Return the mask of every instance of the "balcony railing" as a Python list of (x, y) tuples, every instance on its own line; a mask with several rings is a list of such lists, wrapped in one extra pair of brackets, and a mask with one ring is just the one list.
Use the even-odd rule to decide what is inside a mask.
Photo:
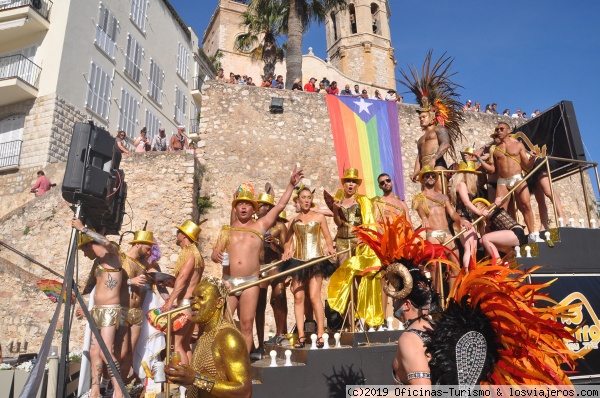
[(4, 10), (17, 8), (25, 6), (30, 6), (46, 19), (48, 19), (53, 4), (51, 0), (0, 0), (0, 11)]
[(21, 54), (12, 55), (4, 57), (0, 57), (0, 79), (19, 78), (32, 86), (38, 88), (39, 79), (41, 68), (30, 60)]
[(7, 142), (3, 143), (0, 143), (0, 169), (17, 166), (19, 165), (21, 147), (22, 141), (20, 140), (16, 140)]
[(204, 82), (206, 75), (201, 75), (193, 78), (192, 89), (193, 90), (200, 90)]

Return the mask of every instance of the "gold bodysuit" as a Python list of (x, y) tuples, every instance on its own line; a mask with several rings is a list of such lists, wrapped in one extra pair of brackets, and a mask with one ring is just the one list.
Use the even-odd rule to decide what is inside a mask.
[(321, 241), (322, 236), (320, 223), (317, 221), (311, 221), (307, 223), (301, 223), (299, 222), (294, 224), (294, 231), (296, 239), (295, 251), (293, 257), (294, 258), (302, 261), (306, 261), (323, 256)]
[(362, 224), (362, 217), (360, 205), (357, 203), (348, 208), (340, 207), (345, 217), (346, 221), (341, 225), (338, 228), (336, 236), (336, 251), (339, 252), (348, 248), (352, 248), (351, 254), (354, 255), (354, 251), (357, 244), (356, 235), (352, 232), (352, 228)]
[[(235, 330), (238, 334), (239, 332), (234, 325), (223, 319), (219, 325), (207, 333), (202, 334), (198, 340), (193, 355), (192, 362), (192, 366), (195, 371), (209, 377), (211, 379), (218, 381), (227, 381), (227, 375), (223, 372), (218, 370), (215, 364), (215, 360), (212, 347), (215, 342), (215, 337), (219, 331), (229, 328)], [(197, 398), (205, 396), (213, 396), (206, 391), (199, 390), (197, 386), (193, 385), (190, 388), (188, 395), (189, 398)], [(223, 357), (221, 361), (227, 361), (227, 357)]]

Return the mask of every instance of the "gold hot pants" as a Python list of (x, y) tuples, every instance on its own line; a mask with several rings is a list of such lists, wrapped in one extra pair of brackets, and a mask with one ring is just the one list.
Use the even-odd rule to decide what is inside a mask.
[(444, 243), (451, 235), (449, 231), (447, 230), (428, 230), (426, 234), (427, 239), (428, 238), (433, 238), (437, 239), (440, 244)]
[(117, 304), (113, 305), (100, 305), (94, 306), (90, 312), (92, 318), (95, 324), (98, 329), (115, 326), (118, 329), (121, 312), (121, 306)]
[(521, 174), (517, 174), (507, 178), (498, 178), (497, 183), (497, 185), (503, 185), (507, 187), (508, 189), (512, 189), (516, 184), (524, 179), (522, 175)]
[(141, 309), (135, 308), (121, 307), (121, 325), (126, 326), (141, 326), (143, 318), (143, 313)]

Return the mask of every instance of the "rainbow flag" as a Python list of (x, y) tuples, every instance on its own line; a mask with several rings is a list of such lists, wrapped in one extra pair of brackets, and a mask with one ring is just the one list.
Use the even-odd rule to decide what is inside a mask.
[(366, 195), (370, 198), (383, 195), (377, 184), (377, 176), (382, 173), (389, 174), (394, 184), (394, 193), (404, 201), (404, 183), (402, 165), (402, 155), (399, 131), (397, 103), (379, 100), (374, 100), (361, 98), (326, 95), (326, 98), (333, 136), (339, 176), (343, 176), (344, 170), (352, 167), (358, 169), (363, 182), (359, 189), (359, 193)]

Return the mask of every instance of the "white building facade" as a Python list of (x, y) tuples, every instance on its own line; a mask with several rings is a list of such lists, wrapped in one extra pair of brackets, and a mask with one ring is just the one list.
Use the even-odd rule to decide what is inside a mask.
[(91, 120), (114, 135), (120, 130), (125, 131), (129, 140), (133, 140), (145, 125), (150, 138), (157, 134), (159, 127), (164, 127), (169, 138), (179, 124), (185, 125), (188, 132), (197, 132), (197, 119), (201, 97), (199, 89), (206, 75), (215, 76), (207, 58), (198, 47), (198, 36), (182, 21), (168, 0), (0, 0), (0, 172), (17, 168), (42, 166), (48, 163), (66, 160), (73, 124), (77, 121)]

